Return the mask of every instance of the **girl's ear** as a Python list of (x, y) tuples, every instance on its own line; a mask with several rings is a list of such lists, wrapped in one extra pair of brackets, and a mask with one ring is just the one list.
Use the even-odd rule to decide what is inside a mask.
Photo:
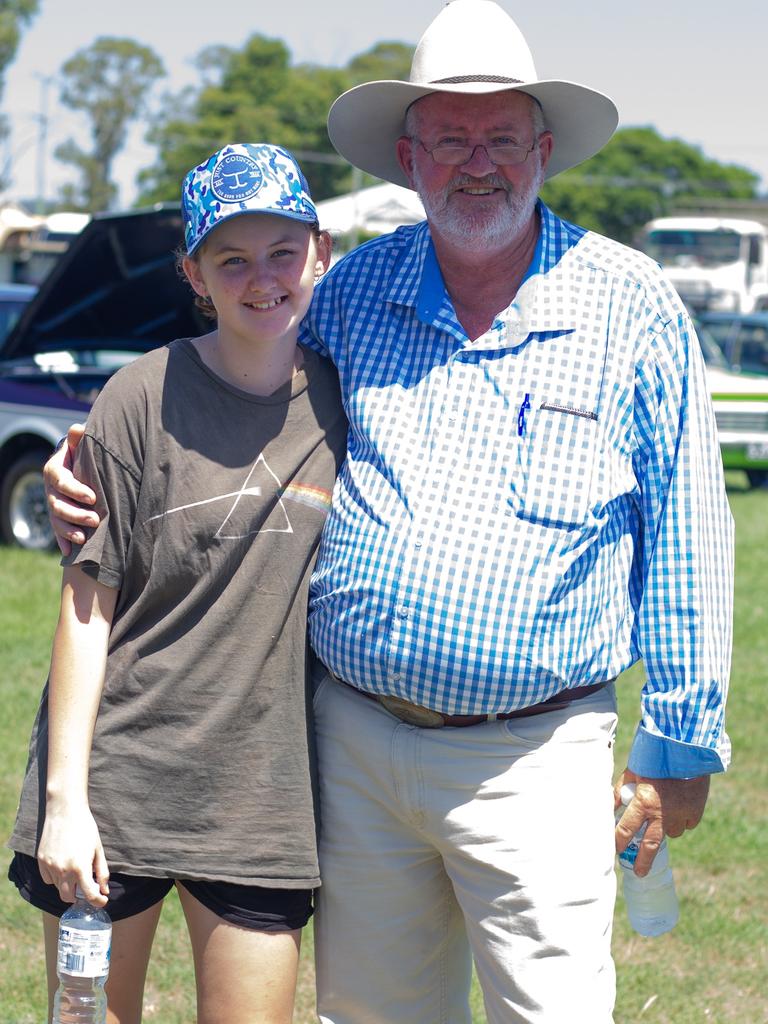
[(182, 268), (190, 284), (196, 293), (203, 298), (209, 298), (208, 290), (205, 284), (198, 261), (191, 257), (185, 256), (182, 261)]
[(329, 268), (331, 259), (332, 247), (332, 240), (328, 231), (321, 231), (319, 236), (316, 242), (317, 254), (315, 266), (315, 280), (319, 280)]

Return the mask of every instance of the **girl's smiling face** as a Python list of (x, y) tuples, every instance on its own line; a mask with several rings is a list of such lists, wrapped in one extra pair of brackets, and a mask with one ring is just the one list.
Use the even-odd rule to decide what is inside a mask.
[(296, 342), (299, 326), (311, 302), (315, 282), (326, 270), (330, 261), (330, 239), (326, 232), (318, 232), (304, 223), (284, 216), (256, 213), (230, 217), (214, 229), (194, 256), (183, 258), (183, 268), (192, 286), (199, 295), (209, 297), (217, 312), (219, 336), (252, 343)]

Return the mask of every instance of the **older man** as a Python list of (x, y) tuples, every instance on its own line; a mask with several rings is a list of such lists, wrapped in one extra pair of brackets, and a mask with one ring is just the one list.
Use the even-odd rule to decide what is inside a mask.
[(323, 884), (316, 925), (319, 1015), (332, 1024), (467, 1022), (471, 953), (474, 957), (490, 1022), (610, 1022), (615, 989), (609, 936), (614, 901), (612, 751), (616, 718), (613, 679), (640, 657), (646, 665), (641, 717), (624, 780), (637, 781), (637, 795), (616, 831), (619, 849), (647, 821), (637, 873), (645, 874), (662, 837), (696, 826), (703, 812), (710, 774), (725, 769), (730, 754), (722, 716), (729, 668), (732, 529), (702, 361), (688, 315), (656, 266), (628, 248), (562, 221), (536, 199), (542, 180), (594, 154), (611, 136), (617, 117), (610, 99), (575, 83), (538, 80), (527, 45), (512, 20), (490, 0), (453, 0), (430, 25), (416, 52), (410, 82), (369, 82), (338, 98), (328, 120), (335, 147), (360, 168), (419, 190), (428, 220), (368, 243), (342, 261), (317, 290), (303, 340), (330, 354), (338, 366), (350, 422), (349, 449), (324, 535), (311, 597), (310, 628), (318, 665), (315, 707), (321, 786)]

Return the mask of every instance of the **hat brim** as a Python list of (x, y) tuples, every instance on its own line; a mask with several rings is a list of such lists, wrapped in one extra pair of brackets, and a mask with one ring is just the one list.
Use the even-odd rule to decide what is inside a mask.
[(618, 111), (612, 99), (597, 91), (569, 81), (551, 80), (514, 84), (492, 82), (464, 82), (457, 84), (415, 84), (392, 80), (362, 83), (344, 93), (333, 103), (328, 116), (328, 134), (336, 150), (353, 165), (379, 178), (408, 188), (412, 187), (396, 158), (396, 142), (405, 132), (405, 115), (409, 106), (418, 99), (433, 92), (481, 94), (510, 90), (522, 91), (534, 97), (541, 105), (547, 127), (553, 134), (554, 147), (544, 176), (549, 178), (584, 161), (595, 154), (609, 141), (618, 124)]

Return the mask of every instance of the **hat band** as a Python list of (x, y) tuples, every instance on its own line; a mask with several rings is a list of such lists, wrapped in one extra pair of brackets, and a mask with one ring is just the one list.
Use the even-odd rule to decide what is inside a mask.
[(465, 76), (450, 77), (437, 80), (432, 80), (429, 84), (461, 84), (473, 82), (485, 82), (511, 84), (523, 84), (523, 80), (493, 75), (469, 75)]

